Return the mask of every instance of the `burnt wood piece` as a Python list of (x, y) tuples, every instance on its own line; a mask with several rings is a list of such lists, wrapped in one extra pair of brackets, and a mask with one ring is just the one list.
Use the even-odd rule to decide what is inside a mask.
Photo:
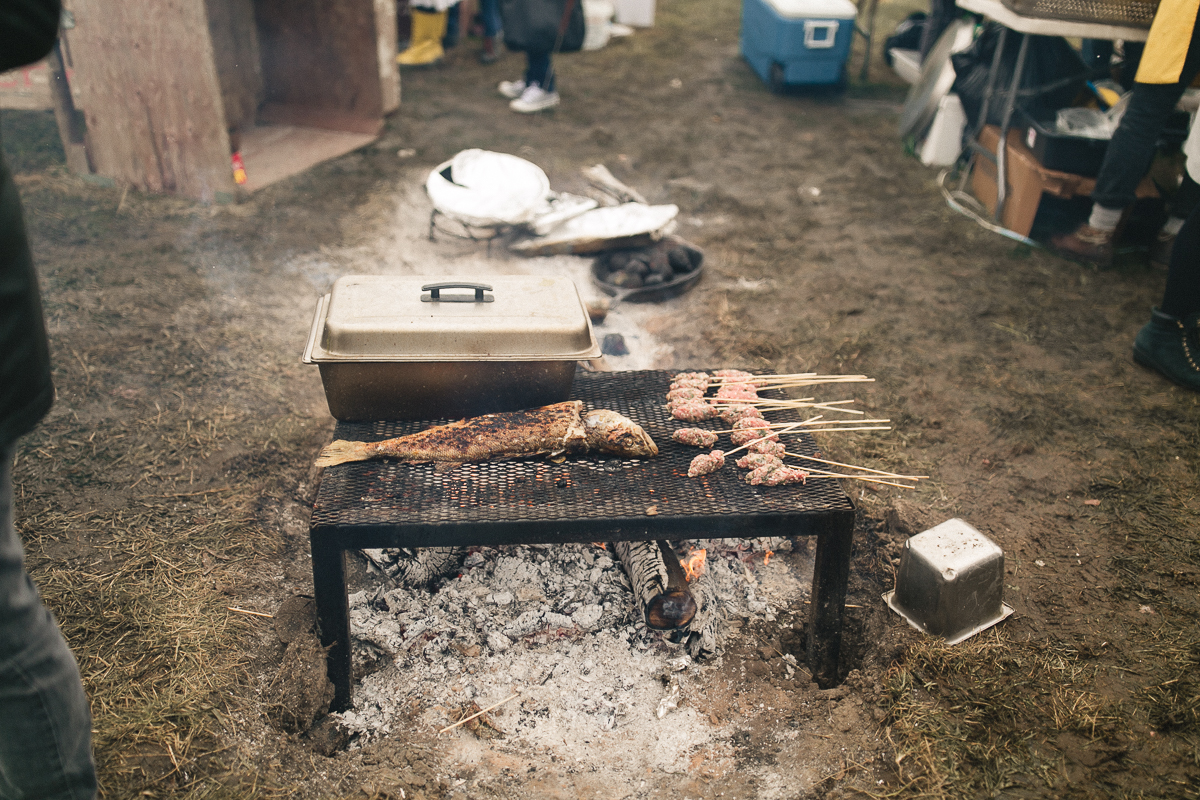
[[(688, 625), (696, 613), (696, 603), (687, 589), (687, 581), (667, 542), (630, 542), (620, 541), (612, 544), (630, 580), (635, 598), (642, 609), (647, 626), (656, 630), (674, 630)], [(673, 560), (676, 569), (674, 579), (669, 565)]]

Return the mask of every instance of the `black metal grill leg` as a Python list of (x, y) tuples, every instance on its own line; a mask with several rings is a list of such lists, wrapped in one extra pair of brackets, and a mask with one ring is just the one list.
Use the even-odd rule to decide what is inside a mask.
[(854, 524), (853, 512), (844, 515), (817, 535), (807, 646), (808, 662), (816, 682), (823, 690), (838, 685), (839, 660), (845, 599), (848, 581)]
[(352, 707), (352, 683), (350, 637), (347, 589), (345, 577), (345, 550), (336, 542), (334, 534), (314, 528), (310, 533), (314, 591), (322, 646), (328, 648), (327, 656), (328, 676), (336, 689), (331, 711), (343, 711)]

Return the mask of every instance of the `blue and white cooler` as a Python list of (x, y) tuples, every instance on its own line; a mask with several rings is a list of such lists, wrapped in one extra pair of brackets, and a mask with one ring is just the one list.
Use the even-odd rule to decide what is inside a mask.
[(759, 76), (776, 92), (788, 85), (828, 85), (841, 84), (853, 37), (857, 8), (850, 0), (743, 0), (740, 39), (740, 53)]

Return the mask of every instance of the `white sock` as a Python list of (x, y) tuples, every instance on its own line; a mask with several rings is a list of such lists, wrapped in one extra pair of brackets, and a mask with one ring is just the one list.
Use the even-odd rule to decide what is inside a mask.
[(1176, 236), (1182, 227), (1185, 221), (1183, 218), (1172, 216), (1170, 216), (1160, 231), (1169, 236)]
[(1103, 231), (1114, 231), (1119, 221), (1124, 210), (1123, 208), (1112, 209), (1104, 207), (1098, 204), (1094, 204), (1088, 223), (1090, 227)]

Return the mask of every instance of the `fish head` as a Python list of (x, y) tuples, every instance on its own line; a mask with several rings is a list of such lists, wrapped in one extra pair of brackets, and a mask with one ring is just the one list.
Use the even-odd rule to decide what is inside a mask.
[(623, 415), (609, 410), (597, 409), (586, 413), (583, 420), (586, 432), (586, 439), (589, 449), (611, 455), (640, 458), (652, 457), (658, 454), (658, 448), (650, 436), (637, 424)]

